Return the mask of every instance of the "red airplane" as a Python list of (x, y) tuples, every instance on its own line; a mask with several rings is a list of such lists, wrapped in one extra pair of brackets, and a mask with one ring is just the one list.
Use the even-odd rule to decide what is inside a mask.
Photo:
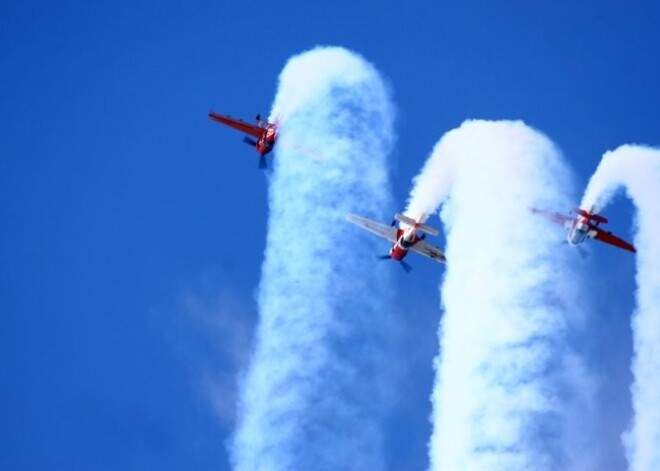
[(259, 167), (263, 169), (267, 167), (265, 156), (272, 150), (277, 138), (277, 127), (275, 123), (270, 123), (261, 119), (260, 115), (256, 115), (256, 125), (226, 115), (210, 112), (209, 118), (249, 135), (250, 137), (244, 137), (244, 142), (254, 147), (260, 155)]
[[(446, 263), (446, 258), (443, 252), (438, 248), (428, 243), (424, 240), (426, 234), (419, 235), (417, 231), (421, 231), (437, 237), (438, 231), (434, 228), (404, 215), (396, 213), (394, 217), (395, 219), (390, 226), (364, 217), (353, 214), (347, 215), (346, 219), (350, 222), (387, 240), (394, 244), (390, 250), (388, 255), (384, 255), (378, 258), (385, 259), (392, 259), (400, 262), (405, 270), (408, 271), (412, 268), (402, 259), (407, 255), (409, 250), (427, 257), (440, 263)], [(396, 219), (408, 227), (395, 227)]]
[(592, 206), (591, 210), (584, 210), (580, 208), (575, 208), (569, 213), (576, 213), (576, 217), (570, 217), (537, 209), (532, 209), (533, 213), (541, 215), (552, 222), (564, 226), (568, 231), (567, 239), (569, 244), (576, 245), (580, 244), (587, 238), (594, 239), (634, 253), (636, 252), (636, 248), (631, 244), (615, 236), (610, 232), (601, 229), (598, 225), (608, 223), (607, 219), (597, 214)]

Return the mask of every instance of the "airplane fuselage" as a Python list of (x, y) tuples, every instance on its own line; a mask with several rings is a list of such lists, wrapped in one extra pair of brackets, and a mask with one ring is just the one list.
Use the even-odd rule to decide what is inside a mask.
[(400, 261), (407, 255), (409, 248), (421, 239), (416, 233), (414, 228), (411, 227), (404, 230), (399, 228), (397, 236), (398, 236), (397, 241), (390, 250), (390, 257), (395, 260)]
[(586, 217), (578, 216), (572, 223), (569, 228), (567, 239), (569, 244), (573, 245), (577, 245), (582, 243), (588, 237), (592, 227)]
[(267, 153), (271, 152), (275, 143), (276, 137), (276, 133), (273, 127), (268, 126), (264, 130), (263, 135), (259, 138), (255, 147), (258, 153), (262, 155), (266, 155)]
[(581, 243), (586, 239), (588, 231), (588, 225), (578, 219), (572, 225), (568, 233), (567, 238), (569, 244), (573, 245), (577, 245)]

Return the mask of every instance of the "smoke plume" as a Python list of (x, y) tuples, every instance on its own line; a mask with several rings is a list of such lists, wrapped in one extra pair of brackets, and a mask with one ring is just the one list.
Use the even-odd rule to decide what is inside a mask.
[(440, 353), (435, 362), (436, 381), (432, 397), (434, 430), (429, 444), (432, 470), (546, 470), (589, 469), (589, 457), (581, 423), (589, 423), (588, 401), (591, 385), (572, 336), (582, 328), (586, 308), (579, 301), (576, 286), (578, 277), (573, 268), (575, 253), (560, 246), (565, 232), (530, 213), (531, 208), (568, 208), (572, 178), (559, 153), (547, 138), (520, 122), (469, 121), (441, 138), (414, 184), (407, 211), (409, 215), (434, 214), (442, 203), (441, 218), (446, 232), (448, 265), (441, 289), (443, 316), (439, 330)]
[(637, 250), (637, 267), (636, 280), (637, 284), (636, 309), (632, 317), (632, 324), (634, 355), (632, 363), (634, 382), (631, 389), (634, 418), (630, 430), (623, 435), (630, 470), (637, 471), (660, 469), (660, 266), (660, 178), (660, 151), (646, 147), (626, 145), (606, 154), (589, 182), (581, 207), (590, 207), (594, 205), (601, 210), (606, 207), (618, 190), (623, 189), (635, 205), (637, 230), (634, 240)]
[(381, 211), (391, 207), (388, 155), (393, 144), (393, 111), (388, 92), (377, 71), (360, 57), (341, 48), (318, 48), (291, 58), (282, 71), (270, 120), (281, 123), (269, 188), (269, 217), (266, 250), (258, 296), (260, 318), (251, 365), (242, 385), (239, 421), (232, 448), (234, 469), (241, 471), (384, 469), (383, 422), (387, 405), (387, 382), (386, 365), (392, 326), (388, 314), (388, 298), (393, 288), (387, 270), (377, 270), (375, 256), (380, 242), (344, 221), (350, 211), (381, 219)]

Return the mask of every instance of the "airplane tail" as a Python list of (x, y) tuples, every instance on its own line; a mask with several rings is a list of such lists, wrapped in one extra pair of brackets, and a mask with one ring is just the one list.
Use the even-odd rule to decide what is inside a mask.
[(587, 218), (591, 221), (598, 223), (602, 223), (604, 224), (608, 222), (608, 220), (600, 215), (596, 214), (596, 208), (592, 207), (589, 211), (584, 210), (580, 208), (574, 208), (573, 211), (578, 214), (582, 215), (582, 216)]
[(410, 226), (417, 226), (418, 230), (425, 232), (433, 236), (438, 236), (440, 231), (428, 225), (423, 223), (419, 223), (414, 219), (396, 212), (394, 218), (399, 221)]
[(261, 115), (257, 114), (255, 119), (258, 126), (263, 129), (271, 128), (275, 128), (277, 127), (277, 123), (272, 123), (267, 120), (262, 119)]

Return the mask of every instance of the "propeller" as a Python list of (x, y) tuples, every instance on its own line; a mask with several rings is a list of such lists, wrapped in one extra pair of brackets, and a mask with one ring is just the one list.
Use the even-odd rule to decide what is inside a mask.
[(588, 258), (589, 254), (585, 248), (580, 245), (577, 245), (576, 247), (582, 259), (584, 260)]
[[(399, 263), (406, 273), (411, 272), (412, 268), (408, 263), (403, 260), (399, 260)], [(377, 256), (378, 261), (379, 260), (385, 260), (392, 259), (390, 255), (388, 254), (389, 255), (385, 255)]]
[(267, 170), (267, 164), (266, 159), (264, 154), (260, 154), (259, 163), (259, 169), (265, 170), (266, 168)]
[(243, 140), (243, 142), (252, 146), (255, 147), (257, 146), (257, 142), (253, 139), (246, 136), (245, 136)]
[[(578, 252), (583, 260), (587, 259), (589, 257), (590, 253), (581, 245), (575, 245), (574, 247)], [(561, 242), (561, 245), (565, 245), (566, 246), (570, 245), (568, 241), (566, 240), (565, 240)]]

